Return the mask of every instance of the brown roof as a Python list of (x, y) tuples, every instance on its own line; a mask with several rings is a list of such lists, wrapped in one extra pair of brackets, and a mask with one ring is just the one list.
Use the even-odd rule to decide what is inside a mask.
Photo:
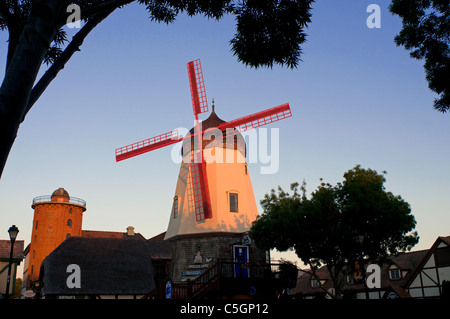
[(164, 239), (166, 232), (164, 232), (162, 233), (150, 238), (150, 239), (147, 240), (151, 241), (160, 241), (164, 240)]
[(127, 239), (136, 239), (145, 240), (144, 236), (139, 233), (135, 233), (134, 235), (129, 235), (128, 236), (126, 232), (103, 231), (89, 230), (82, 230), (82, 234), (81, 237), (92, 238), (106, 238)]
[(144, 236), (139, 233), (135, 233), (134, 235), (127, 235), (127, 233), (108, 231), (100, 231), (86, 230), (82, 230), (82, 238), (93, 238), (116, 239), (125, 239), (144, 240), (150, 242), (149, 247), (149, 251), (151, 252), (153, 260), (169, 260), (172, 258), (171, 253), (171, 248), (169, 242), (164, 241), (166, 231), (147, 240)]
[[(396, 256), (390, 257), (389, 258), (397, 267), (403, 270), (414, 270), (420, 263), (429, 250), (427, 249), (428, 250), (424, 250), (409, 252), (403, 252)], [(391, 268), (393, 266), (388, 265), (387, 268)]]
[[(24, 257), (23, 250), (24, 252), (24, 241), (22, 240), (16, 240), (14, 244), (13, 251), (13, 259), (18, 260), (22, 260)], [(8, 259), (9, 261), (11, 246), (11, 241), (9, 240), (0, 240), (0, 259)]]
[(324, 281), (322, 285), (323, 288), (319, 287), (313, 289), (311, 281), (315, 279), (313, 277), (313, 273), (310, 269), (301, 271), (297, 280), (297, 284), (295, 288), (291, 289), (291, 294), (294, 295), (300, 293), (306, 295), (310, 295), (321, 294), (325, 293), (323, 289), (327, 290), (333, 286), (333, 284), (329, 277), (328, 271), (325, 266), (321, 268), (316, 270), (316, 276), (322, 281)]

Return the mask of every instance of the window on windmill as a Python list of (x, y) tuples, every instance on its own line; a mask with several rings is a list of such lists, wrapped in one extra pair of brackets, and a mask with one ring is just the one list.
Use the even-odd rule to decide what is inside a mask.
[(67, 221), (67, 226), (70, 227), (72, 226), (72, 221), (73, 220), (69, 219)]
[(236, 193), (229, 193), (229, 200), (230, 208), (230, 212), (238, 212), (238, 194)]
[(176, 196), (174, 197), (173, 208), (173, 214), (174, 218), (178, 218), (178, 196)]

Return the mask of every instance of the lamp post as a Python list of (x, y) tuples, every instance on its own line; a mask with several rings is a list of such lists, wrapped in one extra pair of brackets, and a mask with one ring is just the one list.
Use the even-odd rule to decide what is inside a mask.
[(17, 237), (19, 230), (15, 225), (12, 225), (9, 229), (8, 231), (11, 243), (11, 247), (10, 254), (8, 272), (7, 279), (6, 294), (6, 298), (8, 298), (9, 291), (10, 285), (11, 272), (12, 264), (13, 251), (14, 243)]
[(365, 268), (364, 261), (364, 256), (363, 247), (362, 245), (364, 240), (364, 236), (363, 235), (359, 235), (354, 238), (357, 243), (359, 243), (361, 252), (361, 266), (364, 288), (365, 294), (365, 298), (368, 299), (369, 299), (369, 295), (367, 287), (366, 278)]

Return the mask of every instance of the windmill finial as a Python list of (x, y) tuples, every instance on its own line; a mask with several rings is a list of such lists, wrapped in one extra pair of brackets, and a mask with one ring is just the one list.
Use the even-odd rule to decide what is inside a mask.
[(214, 97), (212, 100), (212, 112), (215, 112), (215, 110)]

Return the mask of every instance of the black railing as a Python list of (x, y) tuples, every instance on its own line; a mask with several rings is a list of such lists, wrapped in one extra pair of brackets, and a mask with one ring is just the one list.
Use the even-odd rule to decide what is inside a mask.
[[(217, 262), (209, 268), (202, 274), (195, 279), (184, 282), (172, 284), (172, 299), (183, 299), (200, 298), (204, 296), (213, 289), (220, 285), (220, 281), (224, 279), (254, 278), (261, 279), (283, 279), (283, 277), (292, 277), (292, 280), (296, 281), (297, 273), (292, 273), (288, 274), (280, 268), (284, 264), (260, 263), (245, 263), (223, 262)], [(159, 287), (143, 297), (143, 299), (154, 299), (165, 298), (165, 283), (161, 283)]]
[(273, 277), (275, 273), (272, 271), (277, 271), (273, 268), (277, 265), (266, 263), (243, 263), (225, 262), (221, 262), (221, 272), (220, 274), (221, 278), (237, 278), (241, 277), (260, 278), (268, 278)]

